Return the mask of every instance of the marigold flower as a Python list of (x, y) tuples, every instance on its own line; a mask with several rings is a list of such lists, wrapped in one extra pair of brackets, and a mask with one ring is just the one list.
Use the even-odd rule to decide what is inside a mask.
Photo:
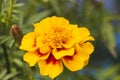
[(62, 17), (58, 17), (54, 16), (52, 17), (48, 17), (37, 23), (33, 24), (35, 29), (34, 30), (33, 32), (30, 32), (25, 35), (22, 40), (21, 44), (20, 49), (25, 50), (27, 51), (24, 56), (23, 58), (30, 66), (34, 66), (37, 62), (40, 69), (40, 74), (46, 76), (50, 76), (48, 77), (54, 78), (60, 74), (63, 70), (63, 64), (71, 71), (76, 71), (82, 69), (88, 63), (90, 55), (94, 50), (94, 49), (93, 45), (89, 42), (87, 41), (93, 41), (94, 39), (91, 35), (90, 37), (90, 33), (87, 28), (81, 27), (79, 29), (77, 25), (69, 24), (69, 21)]

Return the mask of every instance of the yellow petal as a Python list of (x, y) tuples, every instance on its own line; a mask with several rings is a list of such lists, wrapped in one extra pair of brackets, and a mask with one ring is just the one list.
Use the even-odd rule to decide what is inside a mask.
[(82, 43), (83, 43), (87, 41), (94, 41), (94, 39), (91, 35), (90, 37), (90, 33), (88, 29), (83, 27), (79, 28), (79, 30), (80, 34), (82, 38), (83, 39), (79, 42)]
[(85, 66), (84, 61), (85, 63), (85, 59), (80, 56), (81, 55), (76, 54), (72, 56), (67, 56), (62, 59), (64, 64), (68, 69), (72, 71), (76, 71), (81, 69)]
[(21, 49), (29, 51), (32, 51), (36, 49), (37, 48), (36, 45), (36, 40), (37, 34), (35, 32), (31, 32), (27, 34), (23, 37), (20, 48)]
[(84, 60), (84, 65), (86, 66), (88, 64), (89, 60), (88, 58), (85, 62)]
[(41, 47), (45, 45), (46, 43), (46, 42), (43, 36), (40, 36), (36, 38), (36, 45), (39, 47)]
[(58, 17), (54, 16), (50, 18), (50, 22), (51, 24), (54, 28), (59, 27), (67, 27), (69, 23), (70, 22), (66, 19), (62, 17)]
[(75, 54), (72, 56), (67, 56), (63, 58), (63, 62), (66, 67), (70, 70), (72, 71), (76, 71), (81, 69), (85, 66), (87, 65), (89, 59), (89, 55), (93, 52), (94, 48), (91, 43), (88, 42), (79, 46), (78, 43), (75, 47)]
[(89, 35), (88, 40), (92, 41), (96, 40), (91, 36), (90, 37)]
[[(69, 38), (65, 41), (63, 41), (65, 42), (61, 45), (66, 48), (70, 48), (73, 47), (76, 42), (76, 38), (78, 43), (80, 41), (78, 40), (81, 40), (82, 39), (78, 36), (81, 36), (79, 34), (79, 30), (74, 30), (79, 28), (77, 27), (79, 26), (70, 24), (69, 25), (67, 29), (70, 31), (67, 36), (69, 36)], [(72, 31), (72, 35), (71, 37), (71, 33)], [(75, 34), (77, 33), (78, 35)], [(70, 37), (69, 35), (70, 33)], [(76, 32), (76, 31), (77, 31), (78, 32)]]
[(66, 41), (66, 42), (61, 45), (66, 48), (70, 48), (73, 47), (76, 42), (75, 42), (74, 38), (72, 38)]
[(25, 55), (23, 56), (24, 62), (25, 60), (28, 64), (29, 62), (29, 66), (33, 66), (37, 63), (40, 58), (39, 55), (36, 54), (36, 51), (32, 51), (34, 52), (29, 52), (25, 53)]
[(82, 44), (87, 41), (94, 41), (94, 38), (91, 36), (87, 36), (89, 37), (83, 37), (81, 41), (80, 40), (80, 44)]
[(69, 24), (68, 29), (73, 30), (78, 28), (78, 26), (76, 24), (72, 25), (74, 24)]
[(56, 59), (59, 59), (65, 56), (70, 56), (74, 54), (74, 48), (72, 48), (64, 50), (56, 51), (53, 50), (53, 54)]
[(81, 35), (79, 29), (74, 29), (72, 32), (72, 36), (73, 40), (77, 43), (81, 41)]
[(63, 70), (63, 66), (61, 60), (57, 60), (52, 56), (50, 55), (48, 59), (44, 61), (42, 60), (41, 59), (38, 63), (40, 70), (40, 74), (44, 76), (48, 76), (52, 78), (52, 79), (59, 75)]
[(89, 42), (87, 42), (83, 44), (80, 44), (81, 49), (84, 51), (85, 51), (86, 54), (91, 54), (94, 50), (94, 46)]
[(40, 52), (42, 53), (46, 53), (50, 52), (50, 47), (46, 45), (47, 46), (44, 46), (40, 47)]
[(89, 36), (90, 34), (89, 30), (86, 28), (83, 27), (79, 28), (80, 35), (83, 37)]
[(35, 50), (37, 51), (28, 52), (27, 51), (23, 57), (23, 60), (27, 62), (27, 64), (28, 62), (30, 66), (34, 66), (36, 63), (37, 62), (40, 60), (45, 60), (49, 57), (50, 53), (43, 54), (38, 51), (40, 50)]
[(33, 24), (35, 28), (34, 31), (38, 33), (48, 33), (50, 31), (51, 27), (50, 21), (49, 20), (51, 19), (48, 18), (46, 18), (42, 20), (38, 23)]

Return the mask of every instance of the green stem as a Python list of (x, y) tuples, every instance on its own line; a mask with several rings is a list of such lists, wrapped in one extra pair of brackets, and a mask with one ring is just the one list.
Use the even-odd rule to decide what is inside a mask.
[[(0, 11), (2, 11), (2, 4), (3, 0), (0, 0)], [(0, 14), (1, 14), (1, 13), (0, 12)]]
[(30, 80), (34, 80), (34, 78), (32, 74), (32, 68), (29, 69), (30, 73), (29, 71), (30, 74), (29, 75)]
[(10, 5), (8, 14), (9, 20), (11, 18), (13, 6), (13, 0), (10, 0)]
[(7, 50), (5, 44), (2, 44), (2, 46), (5, 58), (6, 63), (7, 73), (8, 75), (11, 71), (10, 70), (10, 64), (8, 55)]
[(13, 0), (10, 0), (9, 3), (9, 5), (8, 16), (6, 20), (6, 33), (7, 33), (10, 27), (9, 27), (12, 19), (12, 15), (13, 5)]

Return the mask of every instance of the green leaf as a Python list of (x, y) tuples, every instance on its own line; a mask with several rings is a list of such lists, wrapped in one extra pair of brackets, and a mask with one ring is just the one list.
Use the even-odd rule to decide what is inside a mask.
[(13, 40), (15, 39), (10, 39), (8, 42), (8, 46), (10, 49), (13, 45), (15, 41)]
[(117, 75), (112, 79), (115, 80), (120, 80), (120, 74), (118, 75)]
[(20, 13), (20, 10), (16, 9), (12, 10), (12, 13)]
[(5, 69), (1, 71), (0, 74), (0, 80), (6, 75), (7, 71), (6, 69)]
[[(108, 69), (104, 70), (97, 75), (95, 76), (100, 79), (97, 80), (107, 80), (108, 77), (109, 79), (112, 75), (112, 78), (113, 78), (114, 74), (115, 76), (118, 70), (119, 70), (120, 64), (117, 64), (117, 65), (109, 67)], [(115, 79), (111, 79), (112, 80), (113, 80)]]
[(28, 22), (27, 20), (26, 24), (30, 24), (38, 21), (45, 17), (46, 17), (51, 14), (51, 10), (47, 10), (39, 13), (34, 14), (33, 16), (29, 17)]
[(108, 23), (108, 19), (106, 22), (106, 19), (103, 23), (103, 26), (101, 27), (101, 31), (103, 39), (105, 43), (105, 44), (110, 51), (114, 58), (115, 57), (116, 58), (117, 57), (117, 53), (115, 51), (116, 43), (115, 38), (114, 29), (112, 25), (111, 25), (109, 21)]
[(22, 65), (23, 67), (23, 62), (19, 59), (15, 58), (13, 61), (14, 63), (21, 67)]
[(0, 44), (2, 44), (6, 42), (9, 38), (6, 36), (0, 36)]
[(17, 72), (13, 72), (5, 76), (2, 80), (10, 80), (8, 79), (12, 78), (18, 74)]
[(25, 4), (21, 3), (16, 3), (18, 4), (14, 4), (13, 7), (21, 7)]
[(50, 0), (51, 5), (54, 10), (58, 16), (59, 15), (61, 14), (60, 7), (58, 3), (58, 0)]

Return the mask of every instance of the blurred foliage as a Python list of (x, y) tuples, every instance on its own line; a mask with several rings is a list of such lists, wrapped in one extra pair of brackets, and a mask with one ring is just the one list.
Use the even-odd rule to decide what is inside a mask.
[[(22, 55), (23, 57), (24, 52), (19, 50), (19, 44), (16, 44), (11, 32), (11, 28), (12, 24), (17, 24), (21, 29), (23, 33), (24, 34), (28, 32), (33, 30), (32, 23), (33, 23), (37, 22), (46, 17), (55, 15), (58, 16), (62, 16), (66, 18), (71, 22), (69, 23), (77, 24), (80, 26), (84, 26), (90, 29), (91, 33), (95, 38), (95, 43), (93, 43), (95, 46), (95, 51), (90, 60), (90, 65), (89, 65), (84, 69), (80, 71), (76, 72), (71, 72), (66, 69), (65, 69), (63, 73), (54, 80), (120, 80), (120, 68), (119, 70), (120, 65), (118, 64), (120, 64), (119, 60), (120, 60), (119, 54), (120, 52), (117, 52), (117, 45), (115, 35), (116, 33), (120, 32), (120, 24), (118, 24), (115, 28), (114, 22), (115, 20), (119, 21), (120, 20), (119, 15), (113, 14), (112, 14), (106, 10), (104, 4), (102, 0), (0, 0), (0, 60), (1, 58), (0, 67), (0, 80), (51, 80), (50, 78), (46, 77), (41, 77), (39, 73), (38, 66), (36, 65), (35, 67), (31, 68), (22, 60)], [(108, 59), (108, 63), (104, 63), (107, 61)]]

